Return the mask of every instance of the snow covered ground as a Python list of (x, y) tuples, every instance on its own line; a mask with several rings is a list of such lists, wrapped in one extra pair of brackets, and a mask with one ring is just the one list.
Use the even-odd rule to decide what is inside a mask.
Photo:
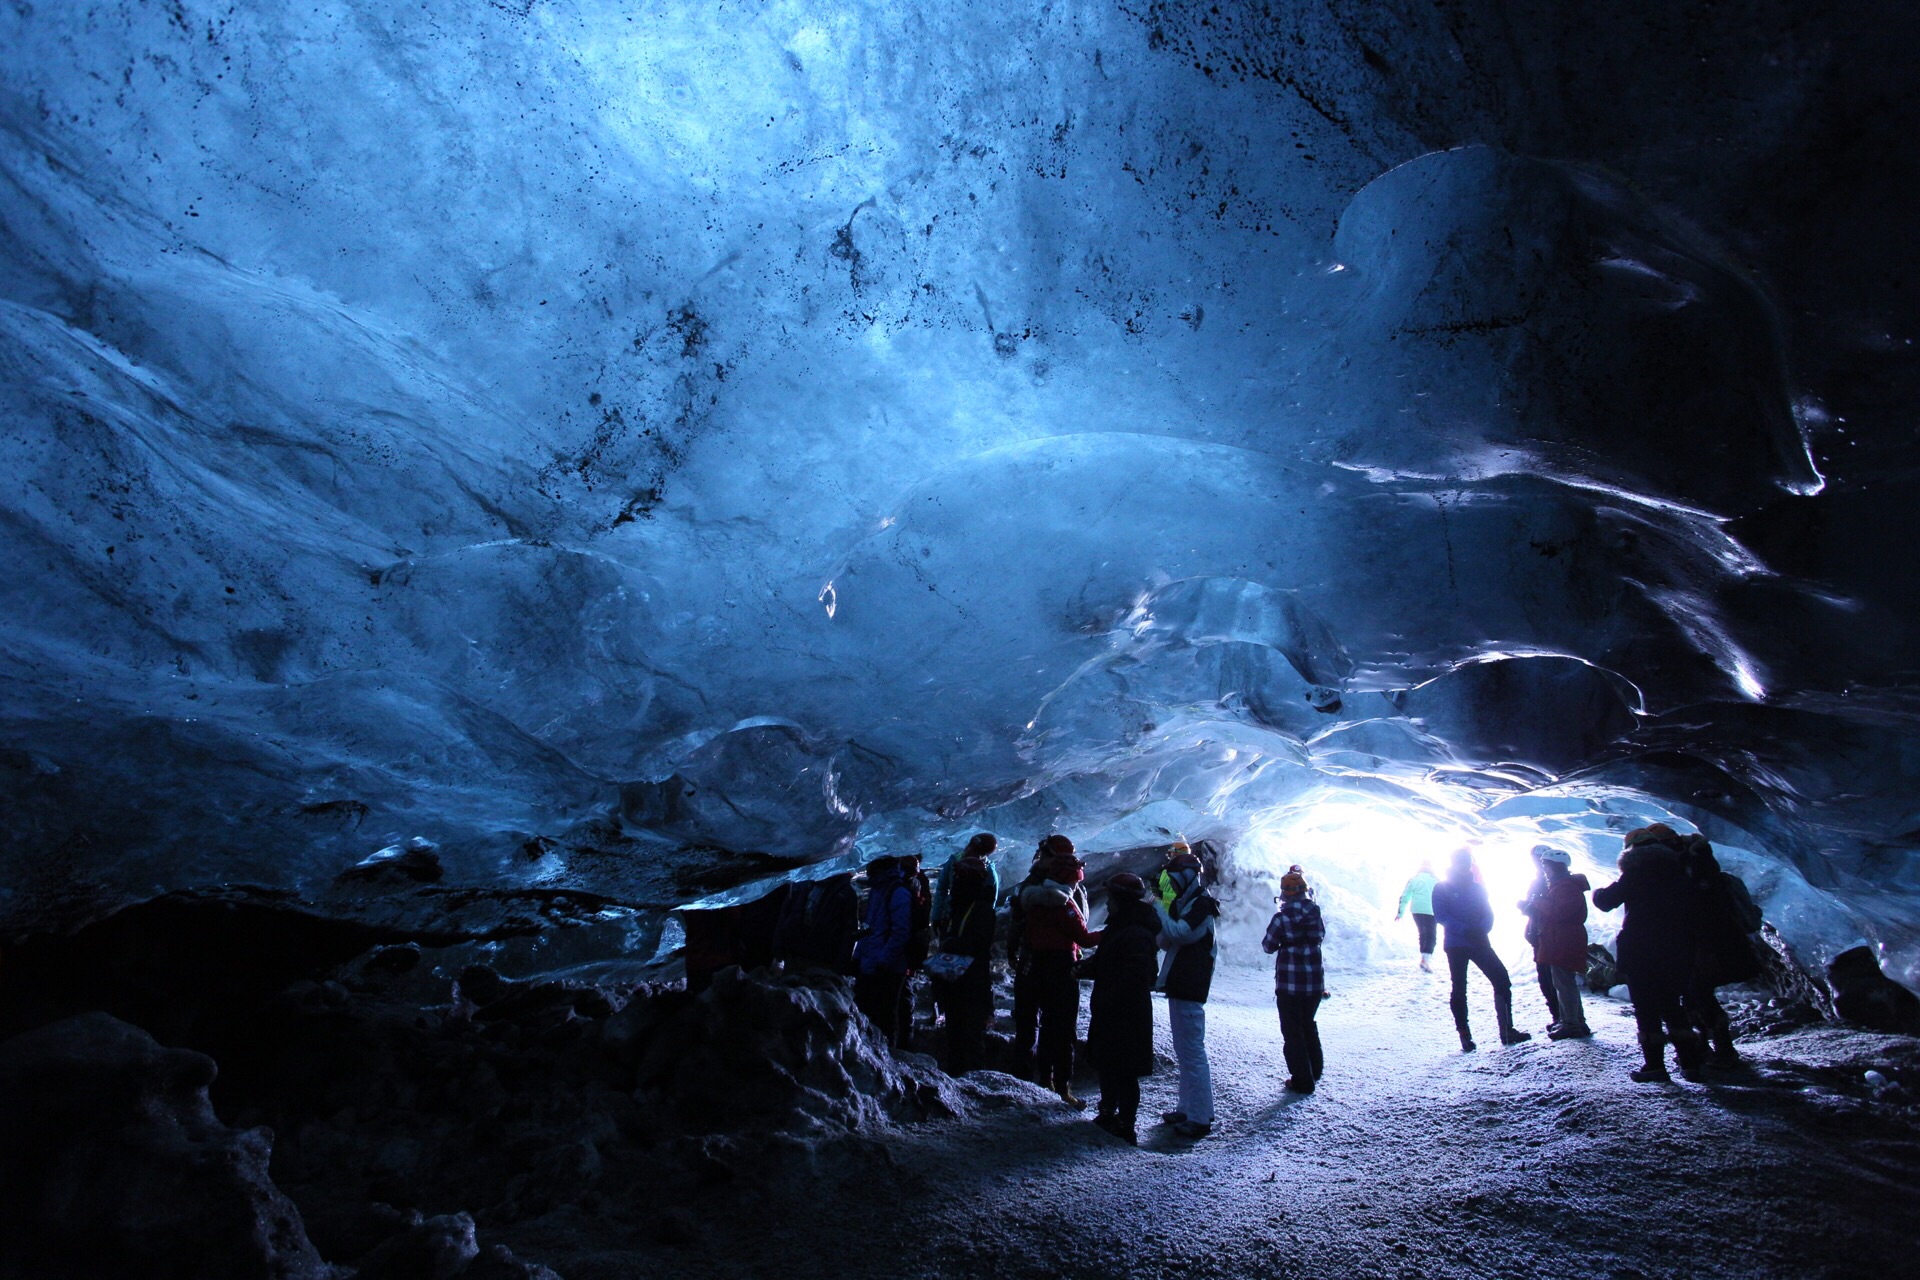
[(1472, 1015), (1483, 1048), (1461, 1055), (1449, 1020), (1446, 976), (1400, 967), (1336, 973), (1320, 1019), (1329, 1067), (1318, 1093), (1303, 1099), (1285, 1093), (1267, 974), (1245, 964), (1223, 968), (1208, 1015), (1219, 1120), (1213, 1137), (1188, 1145), (1147, 1120), (1173, 1105), (1174, 1083), (1164, 1012), (1157, 1010), (1162, 1067), (1145, 1085), (1141, 1149), (1126, 1148), (1036, 1089), (990, 1083), (975, 1118), (914, 1126), (888, 1138), (884, 1172), (822, 1178), (801, 1203), (744, 1192), (688, 1245), (668, 1253), (578, 1248), (591, 1231), (560, 1239), (554, 1220), (513, 1245), (540, 1254), (570, 1280), (649, 1275), (1128, 1276), (1712, 1277), (1913, 1276), (1915, 1223), (1920, 1221), (1920, 1136), (1910, 1095), (1896, 1084), (1874, 1096), (1865, 1069), (1917, 1061), (1915, 1042), (1820, 1025), (1744, 1044), (1748, 1064), (1701, 1083), (1637, 1086), (1626, 1075), (1639, 1060), (1628, 1004), (1591, 999), (1592, 1042), (1550, 1043), (1539, 1033), (1547, 1018), (1529, 968), (1515, 966), (1517, 1020), (1537, 1037), (1523, 1046), (1496, 1048), (1490, 994), (1476, 973)]

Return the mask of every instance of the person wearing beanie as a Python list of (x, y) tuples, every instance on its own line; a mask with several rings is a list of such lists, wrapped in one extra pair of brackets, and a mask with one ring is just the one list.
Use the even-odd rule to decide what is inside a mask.
[(1189, 850), (1184, 858), (1170, 859), (1166, 876), (1175, 895), (1171, 903), (1157, 908), (1160, 922), (1158, 945), (1171, 954), (1162, 975), (1179, 1074), (1179, 1108), (1162, 1116), (1178, 1136), (1192, 1141), (1210, 1134), (1214, 1118), (1210, 1070), (1205, 1041), (1205, 1009), (1217, 956), (1217, 920), (1220, 904), (1202, 889), (1202, 867)]
[(1108, 881), (1107, 915), (1099, 949), (1081, 966), (1081, 976), (1093, 978), (1087, 1051), (1100, 1083), (1099, 1107), (1093, 1123), (1129, 1144), (1137, 1143), (1136, 1128), (1141, 1079), (1153, 1070), (1153, 1025), (1151, 992), (1158, 969), (1156, 939), (1159, 921), (1155, 910), (1147, 902), (1147, 885), (1137, 876), (1123, 872)]
[(1064, 1103), (1077, 1109), (1083, 1105), (1071, 1090), (1079, 1008), (1079, 983), (1075, 973), (1081, 947), (1100, 943), (1101, 934), (1088, 931), (1085, 912), (1084, 867), (1066, 837), (1055, 835), (1041, 842), (1041, 853), (1047, 855), (1043, 880), (1019, 891), (1024, 915), (1023, 956), (1030, 968), (1038, 1016), (1035, 1079), (1058, 1094)]
[(1275, 911), (1262, 940), (1263, 951), (1275, 956), (1275, 995), (1283, 1041), (1283, 1056), (1290, 1072), (1285, 1087), (1296, 1093), (1311, 1094), (1323, 1072), (1324, 1060), (1316, 1022), (1317, 1008), (1326, 995), (1322, 951), (1325, 929), (1319, 906), (1311, 899), (1305, 876), (1297, 865), (1283, 877)]
[[(1533, 904), (1546, 895), (1549, 885), (1546, 867), (1541, 859), (1554, 847), (1544, 844), (1535, 844), (1530, 851), (1530, 858), (1534, 866), (1535, 874), (1524, 897), (1515, 906), (1527, 919), (1524, 931), (1524, 940), (1538, 953), (1540, 923), (1533, 909)], [(1549, 1029), (1561, 1022), (1560, 1002), (1550, 968), (1536, 962), (1536, 980), (1549, 1013)]]
[(1521, 906), (1528, 915), (1536, 968), (1555, 993), (1556, 1020), (1546, 1031), (1552, 1040), (1587, 1038), (1592, 1034), (1585, 1020), (1578, 980), (1587, 968), (1586, 899), (1589, 883), (1584, 876), (1570, 872), (1570, 854), (1552, 845), (1536, 845), (1532, 853), (1541, 870), (1541, 882)]
[(1632, 998), (1644, 1063), (1630, 1074), (1637, 1083), (1664, 1083), (1672, 1080), (1665, 1064), (1665, 1047), (1671, 1040), (1683, 1073), (1699, 1067), (1707, 1051), (1680, 1004), (1691, 977), (1699, 915), (1698, 892), (1687, 873), (1680, 836), (1665, 824), (1653, 824), (1626, 834), (1617, 881), (1592, 892), (1593, 905), (1604, 912), (1625, 907), (1625, 917), (1616, 944), (1618, 961)]
[(1177, 895), (1172, 880), (1172, 872), (1183, 869), (1199, 869), (1202, 862), (1183, 838), (1170, 846), (1160, 869), (1154, 877), (1154, 889), (1157, 900), (1162, 908), (1169, 906)]
[(1399, 920), (1411, 909), (1416, 928), (1420, 954), (1419, 966), (1422, 972), (1431, 972), (1430, 958), (1435, 947), (1436, 933), (1432, 904), (1433, 889), (1437, 881), (1430, 861), (1422, 861), (1417, 871), (1408, 881), (1400, 898), (1395, 920)]
[(1470, 848), (1462, 847), (1453, 853), (1448, 876), (1436, 885), (1433, 897), (1434, 915), (1444, 933), (1443, 948), (1447, 956), (1451, 981), (1450, 1004), (1463, 1052), (1473, 1052), (1476, 1047), (1469, 1028), (1466, 982), (1468, 964), (1476, 965), (1492, 984), (1500, 1041), (1508, 1046), (1532, 1039), (1529, 1033), (1517, 1030), (1512, 1020), (1510, 975), (1488, 940), (1494, 917), (1485, 888), (1480, 882)]

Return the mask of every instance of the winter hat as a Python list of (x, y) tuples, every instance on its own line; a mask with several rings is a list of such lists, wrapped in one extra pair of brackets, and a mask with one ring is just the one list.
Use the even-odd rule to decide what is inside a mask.
[(1185, 841), (1179, 841), (1171, 846), (1166, 856), (1166, 866), (1173, 869), (1188, 868), (1198, 868), (1201, 864), (1199, 857)]
[(1071, 856), (1075, 852), (1073, 842), (1067, 837), (1060, 834), (1052, 834), (1040, 839), (1038, 853), (1041, 857), (1051, 857), (1064, 855)]
[(1133, 901), (1140, 901), (1145, 897), (1146, 886), (1143, 880), (1135, 874), (1122, 872), (1112, 877), (1107, 884), (1109, 893)]
[(1624, 847), (1630, 849), (1646, 843), (1660, 843), (1674, 845), (1679, 843), (1678, 834), (1668, 825), (1661, 823), (1655, 823), (1628, 832), (1624, 838)]
[(1564, 867), (1570, 867), (1571, 861), (1570, 855), (1566, 851), (1550, 845), (1541, 844), (1533, 846), (1532, 854), (1535, 858), (1544, 863), (1555, 863)]
[(1307, 887), (1307, 883), (1300, 866), (1294, 865), (1281, 879), (1281, 891), (1283, 896), (1290, 897), (1298, 897), (1305, 894)]

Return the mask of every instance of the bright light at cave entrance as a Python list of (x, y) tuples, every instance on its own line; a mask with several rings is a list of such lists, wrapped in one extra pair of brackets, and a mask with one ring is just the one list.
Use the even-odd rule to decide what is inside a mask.
[(1527, 962), (1522, 919), (1515, 906), (1525, 894), (1534, 873), (1529, 853), (1531, 842), (1500, 831), (1471, 830), (1451, 817), (1364, 797), (1340, 797), (1280, 811), (1251, 831), (1236, 849), (1234, 858), (1246, 871), (1269, 880), (1277, 893), (1279, 879), (1290, 865), (1300, 863), (1334, 933), (1349, 937), (1352, 962), (1415, 952), (1413, 925), (1392, 920), (1403, 887), (1424, 861), (1444, 876), (1453, 849), (1470, 844), (1495, 912), (1494, 942), (1510, 964)]

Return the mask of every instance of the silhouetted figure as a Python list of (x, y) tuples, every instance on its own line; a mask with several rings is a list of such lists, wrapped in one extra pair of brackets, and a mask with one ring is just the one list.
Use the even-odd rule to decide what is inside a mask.
[(1698, 942), (1682, 1005), (1709, 1042), (1713, 1056), (1723, 1061), (1738, 1061), (1729, 1018), (1716, 996), (1717, 986), (1753, 980), (1760, 972), (1757, 935), (1764, 919), (1743, 881), (1721, 869), (1708, 839), (1697, 833), (1686, 837), (1682, 851), (1688, 875), (1698, 897)]
[(961, 856), (951, 861), (942, 873), (948, 916), (942, 927), (943, 951), (970, 958), (969, 966), (956, 978), (935, 984), (935, 997), (945, 1013), (948, 1051), (947, 1072), (956, 1076), (979, 1067), (984, 1055), (985, 1033), (992, 1014), (992, 951), (996, 926), (995, 911), (996, 885), (991, 863), (986, 859), (992, 848), (993, 836), (974, 836)]
[(1325, 929), (1319, 906), (1312, 900), (1302, 870), (1296, 865), (1282, 878), (1276, 911), (1263, 936), (1262, 949), (1275, 957), (1275, 995), (1283, 1041), (1283, 1055), (1290, 1073), (1285, 1086), (1294, 1093), (1311, 1094), (1323, 1072), (1324, 1060), (1316, 1019), (1318, 1007), (1326, 995), (1322, 951)]
[(867, 868), (868, 892), (864, 918), (864, 932), (855, 945), (855, 1001), (892, 1047), (899, 1047), (903, 1031), (899, 1016), (907, 969), (907, 955), (911, 939), (913, 897), (897, 857), (876, 858)]
[(730, 906), (715, 909), (683, 910), (680, 915), (685, 937), (683, 957), (687, 992), (698, 995), (710, 986), (714, 975), (722, 969), (738, 963), (738, 941), (735, 933), (739, 907)]
[(1009, 1073), (1027, 1079), (1034, 1078), (1033, 1063), (1039, 1019), (1038, 988), (1032, 962), (1032, 952), (1026, 945), (1026, 910), (1023, 900), (1024, 892), (1045, 882), (1047, 863), (1051, 857), (1044, 838), (1035, 853), (1027, 876), (1009, 891), (1009, 916), (1006, 940), (1006, 950), (1012, 982), (1012, 1014), (1013, 1028), (1009, 1053)]
[(1549, 966), (1541, 965), (1537, 959), (1540, 925), (1529, 905), (1537, 898), (1545, 897), (1549, 881), (1541, 855), (1552, 846), (1542, 844), (1533, 846), (1530, 856), (1535, 868), (1535, 875), (1524, 897), (1516, 906), (1526, 918), (1524, 939), (1536, 954), (1536, 980), (1549, 1013), (1549, 1027), (1560, 1025), (1561, 1017), (1560, 1002)]
[(1087, 930), (1082, 899), (1074, 894), (1084, 877), (1084, 867), (1066, 836), (1052, 835), (1042, 845), (1050, 855), (1042, 882), (1020, 892), (1025, 914), (1023, 949), (1031, 964), (1039, 1013), (1035, 1080), (1054, 1090), (1067, 1105), (1077, 1108), (1083, 1105), (1071, 1090), (1079, 1006), (1079, 983), (1075, 973), (1081, 946), (1098, 944), (1101, 934)]
[(1448, 876), (1434, 887), (1433, 899), (1435, 919), (1444, 931), (1444, 943), (1451, 979), (1450, 1004), (1463, 1051), (1470, 1052), (1476, 1049), (1469, 1027), (1466, 979), (1469, 962), (1478, 967), (1492, 985), (1501, 1043), (1510, 1045), (1531, 1039), (1531, 1035), (1516, 1029), (1512, 1021), (1510, 975), (1488, 941), (1493, 917), (1486, 890), (1479, 880), (1470, 849), (1462, 847), (1453, 854)]
[(775, 958), (791, 966), (810, 966), (849, 976), (853, 974), (852, 954), (860, 920), (860, 904), (850, 873), (841, 873), (819, 881), (791, 886), (774, 939)]
[(1404, 887), (1395, 916), (1396, 921), (1402, 918), (1410, 909), (1415, 923), (1420, 954), (1419, 966), (1423, 972), (1431, 972), (1430, 959), (1436, 944), (1436, 927), (1432, 904), (1433, 889), (1438, 882), (1430, 862), (1423, 861)]
[(1592, 893), (1595, 908), (1609, 911), (1624, 905), (1627, 913), (1616, 943), (1618, 963), (1631, 994), (1645, 1064), (1631, 1073), (1638, 1083), (1670, 1081), (1664, 1060), (1665, 1046), (1670, 1038), (1683, 1071), (1698, 1067), (1706, 1051), (1682, 1008), (1698, 937), (1698, 895), (1686, 872), (1680, 837), (1664, 823), (1629, 831), (1619, 863), (1620, 878)]
[(1570, 854), (1554, 846), (1536, 845), (1532, 853), (1541, 869), (1541, 879), (1522, 905), (1529, 919), (1536, 969), (1555, 994), (1556, 1021), (1548, 1028), (1549, 1039), (1585, 1038), (1591, 1036), (1579, 991), (1579, 977), (1587, 968), (1586, 916), (1588, 880), (1570, 871)]
[(1140, 1097), (1140, 1078), (1153, 1072), (1153, 1026), (1151, 993), (1158, 973), (1158, 915), (1147, 902), (1147, 886), (1138, 876), (1122, 873), (1108, 882), (1108, 913), (1098, 951), (1082, 966), (1082, 975), (1093, 978), (1087, 1051), (1100, 1082), (1100, 1100), (1094, 1123), (1130, 1144), (1137, 1143), (1137, 1114)]
[(1177, 1135), (1192, 1141), (1210, 1134), (1214, 1118), (1209, 1058), (1206, 1047), (1205, 1004), (1209, 995), (1217, 954), (1217, 920), (1220, 904), (1202, 888), (1203, 869), (1198, 855), (1181, 845), (1169, 859), (1163, 876), (1175, 895), (1171, 904), (1161, 909), (1158, 945), (1172, 954), (1162, 975), (1179, 1075), (1179, 1109), (1164, 1116)]
[(997, 837), (990, 833), (981, 832), (971, 837), (963, 848), (955, 853), (942, 865), (935, 878), (932, 891), (931, 922), (936, 932), (936, 940), (944, 937), (949, 923), (954, 917), (952, 898), (952, 875), (964, 859), (977, 856), (984, 860), (998, 900), (999, 885), (990, 859), (997, 848)]
[(911, 1033), (914, 1002), (913, 978), (921, 972), (933, 946), (934, 932), (931, 921), (932, 901), (932, 886), (922, 867), (919, 853), (900, 855), (902, 881), (911, 896), (909, 933), (906, 951), (906, 973), (900, 989), (897, 1042), (904, 1045)]

